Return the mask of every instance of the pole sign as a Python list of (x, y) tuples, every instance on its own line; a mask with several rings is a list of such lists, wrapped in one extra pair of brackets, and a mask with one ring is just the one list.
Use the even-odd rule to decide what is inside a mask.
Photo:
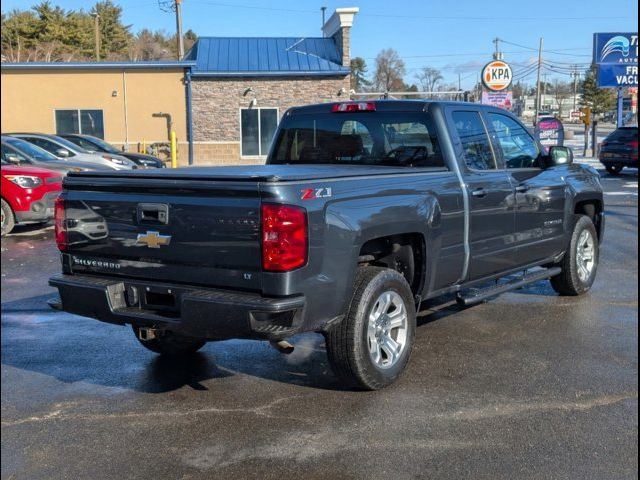
[(638, 86), (638, 33), (595, 33), (594, 38), (593, 60), (597, 67), (597, 78), (599, 87), (608, 88), (625, 88)]
[(562, 122), (558, 119), (551, 117), (544, 117), (537, 123), (535, 131), (536, 138), (539, 140), (542, 145), (549, 146), (563, 146), (564, 142), (564, 127)]
[(481, 103), (483, 104), (505, 109), (510, 111), (513, 107), (513, 91), (494, 92), (490, 92), (484, 91), (482, 94), (482, 98)]
[(482, 71), (482, 80), (484, 85), (488, 90), (496, 92), (506, 90), (511, 85), (513, 74), (510, 66), (503, 61), (496, 60), (486, 64)]

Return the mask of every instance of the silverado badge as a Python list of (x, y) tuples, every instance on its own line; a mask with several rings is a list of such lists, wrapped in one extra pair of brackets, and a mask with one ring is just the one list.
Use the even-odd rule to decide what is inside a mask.
[(148, 231), (144, 234), (138, 234), (136, 242), (136, 245), (145, 245), (150, 248), (160, 248), (161, 245), (169, 245), (171, 239), (171, 235), (162, 235), (156, 231)]

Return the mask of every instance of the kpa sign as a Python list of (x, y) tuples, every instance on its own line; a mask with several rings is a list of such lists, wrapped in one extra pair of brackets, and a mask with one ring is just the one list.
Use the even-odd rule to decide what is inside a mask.
[(491, 91), (502, 91), (507, 89), (511, 85), (513, 74), (510, 66), (506, 63), (502, 61), (497, 60), (489, 63), (482, 69), (482, 78), (484, 86)]

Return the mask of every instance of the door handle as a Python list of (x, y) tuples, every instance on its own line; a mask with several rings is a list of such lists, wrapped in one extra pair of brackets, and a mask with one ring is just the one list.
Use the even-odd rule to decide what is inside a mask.
[(530, 189), (529, 186), (525, 185), (518, 185), (517, 187), (516, 185), (515, 191), (518, 193), (524, 193), (528, 191)]
[(484, 188), (477, 188), (471, 192), (472, 196), (480, 198), (482, 198), (486, 196), (486, 192)]

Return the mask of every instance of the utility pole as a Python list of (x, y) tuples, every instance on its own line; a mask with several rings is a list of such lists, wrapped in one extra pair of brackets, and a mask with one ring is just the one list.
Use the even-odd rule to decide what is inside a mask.
[(577, 109), (577, 86), (579, 75), (578, 67), (579, 66), (575, 65), (573, 66), (573, 70), (571, 73), (572, 79), (573, 77), (573, 111), (575, 112)]
[(95, 57), (96, 61), (100, 61), (100, 41), (99, 20), (100, 16), (98, 12), (97, 11), (92, 14), (94, 17), (94, 24), (95, 46)]
[(181, 6), (182, 0), (175, 0), (176, 22), (177, 39), (178, 51), (178, 60), (181, 60), (184, 56), (184, 40), (182, 30), (182, 19)]
[(494, 60), (502, 60), (503, 56), (501, 52), (500, 53), (499, 44), (500, 40), (497, 36), (493, 41), (493, 42), (495, 45), (495, 51), (493, 56), (494, 58)]
[(542, 62), (543, 39), (541, 36), (539, 46), (538, 65), (537, 69), (536, 104), (535, 115), (534, 122), (535, 126), (537, 124), (538, 116), (540, 109), (541, 96), (540, 93), (540, 85)]

